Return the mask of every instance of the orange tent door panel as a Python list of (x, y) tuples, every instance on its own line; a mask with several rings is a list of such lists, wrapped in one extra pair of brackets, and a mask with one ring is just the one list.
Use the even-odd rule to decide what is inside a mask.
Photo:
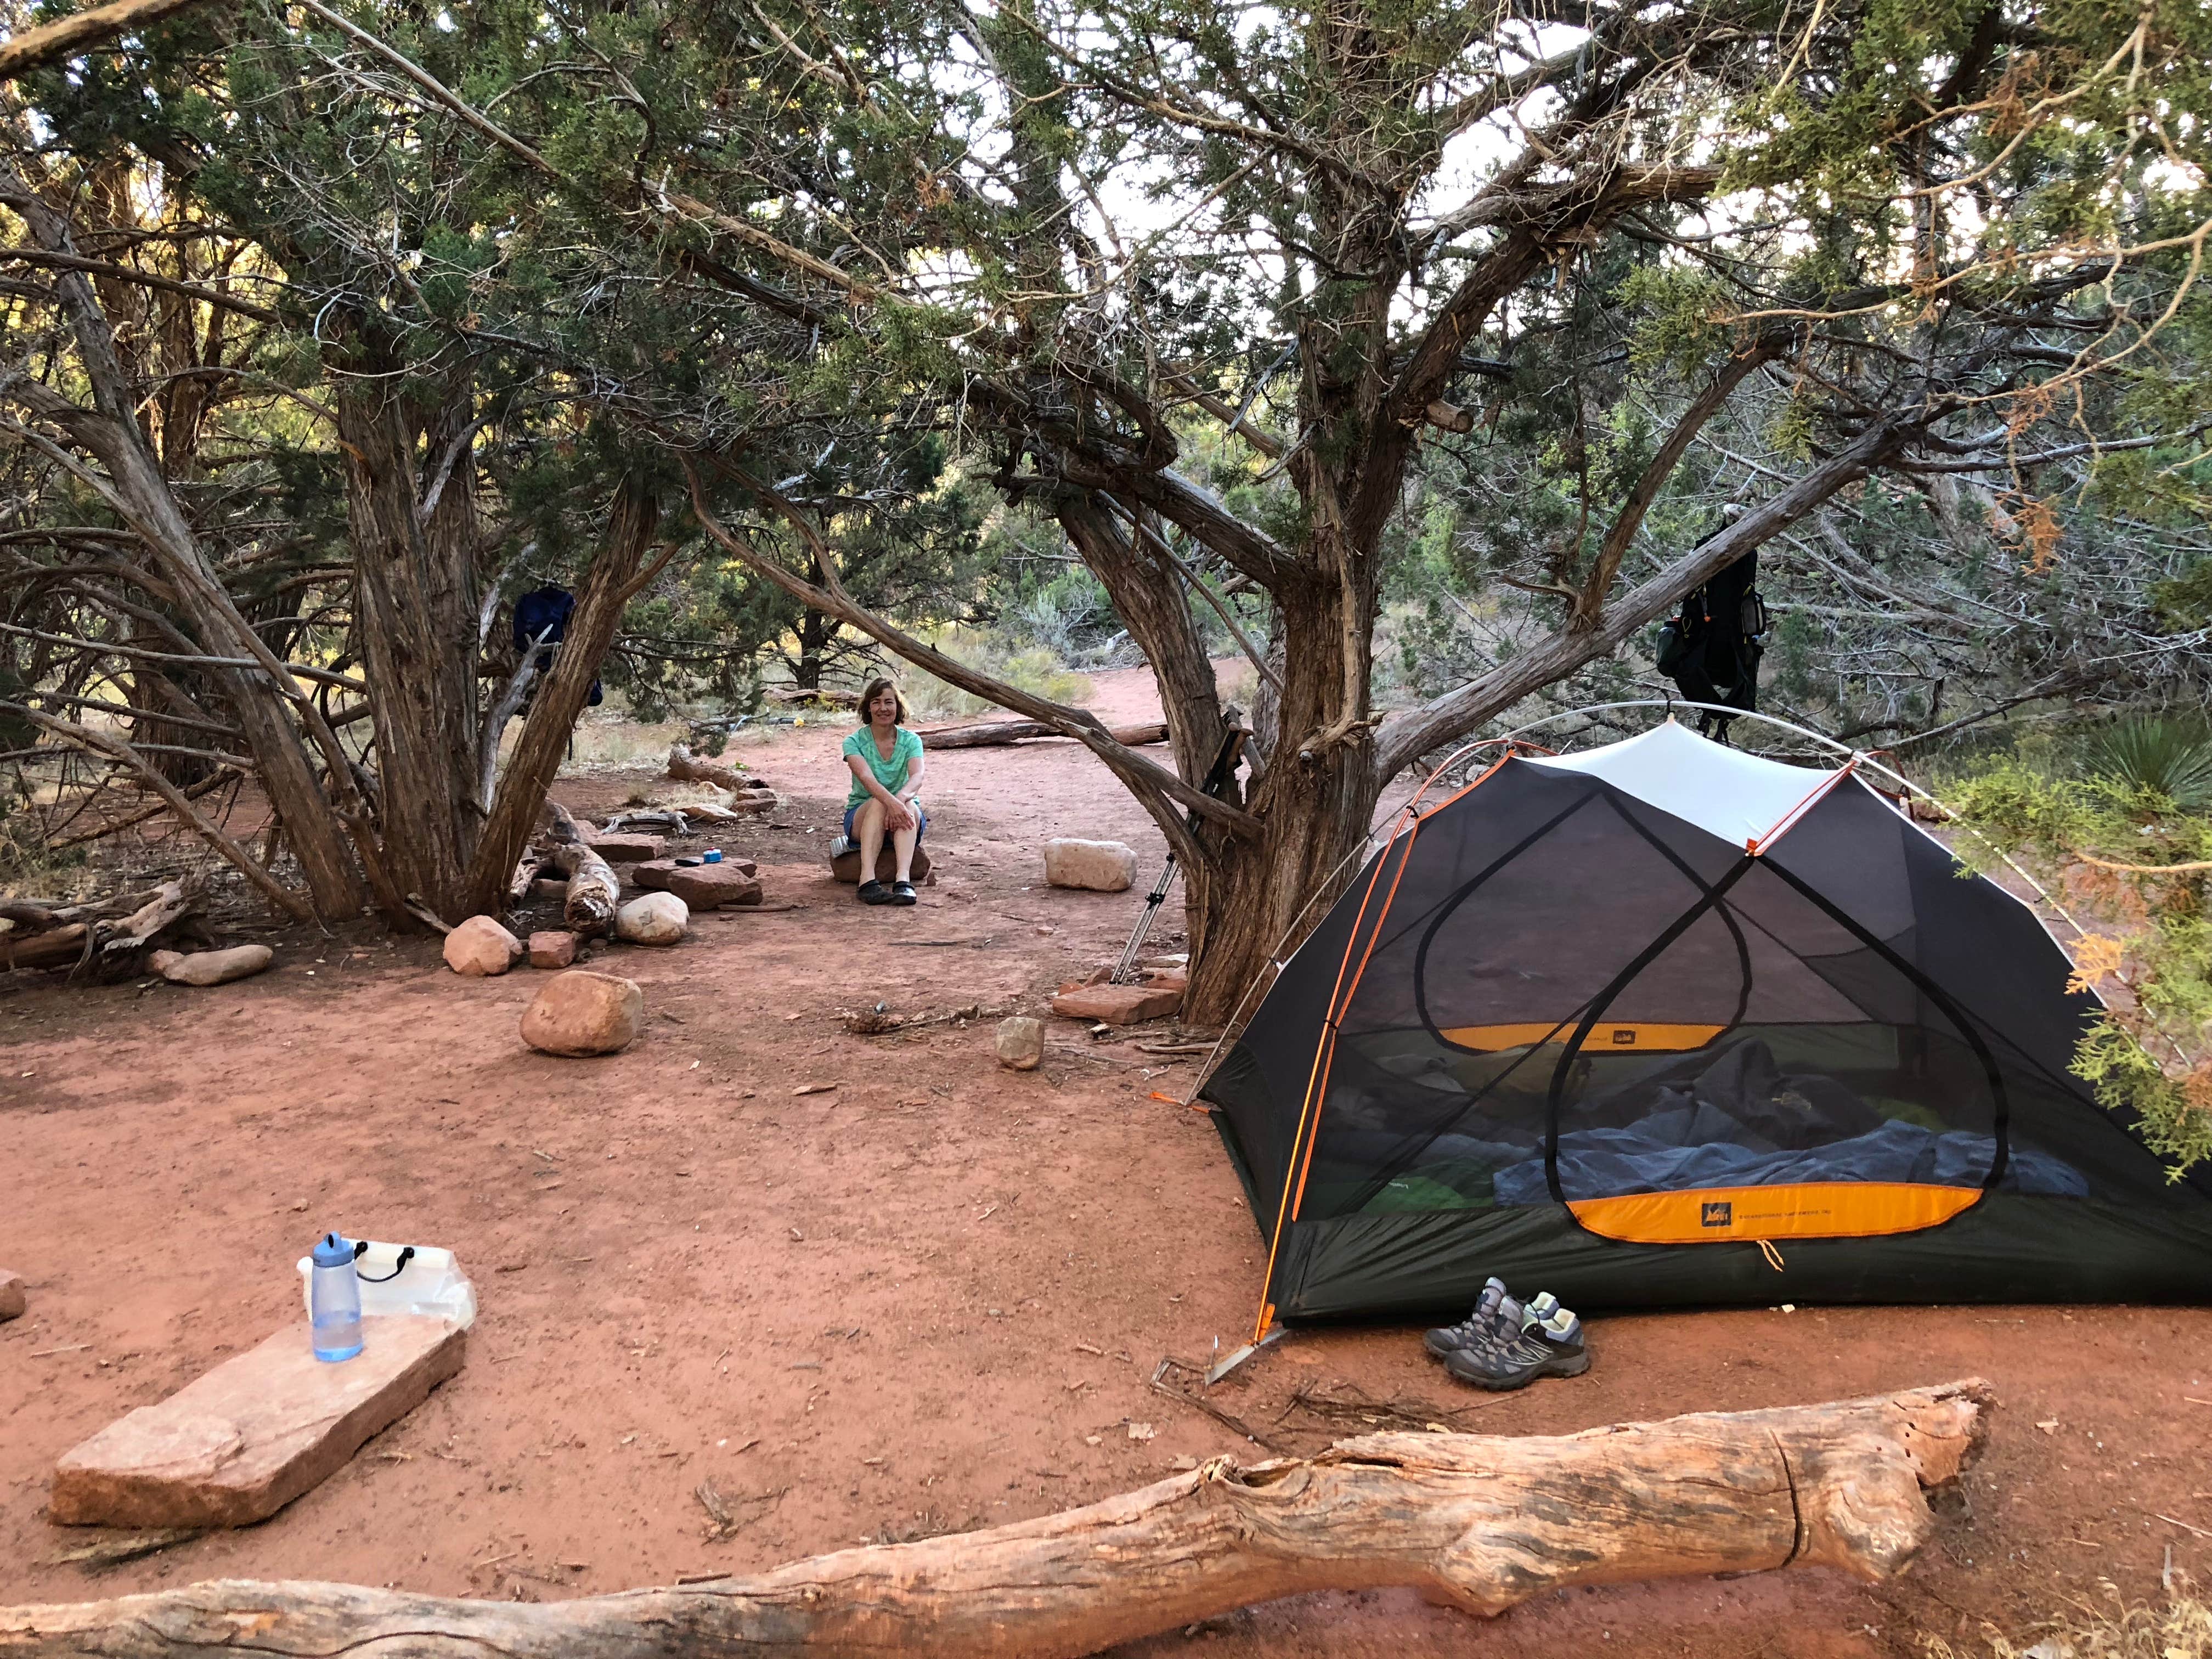
[(1569, 1207), (1582, 1227), (1607, 1238), (1632, 1243), (1668, 1244), (1799, 1238), (1869, 1237), (1911, 1231), (1942, 1224), (1972, 1206), (1982, 1195), (1981, 1188), (1905, 1183), (1831, 1182), (1700, 1189), (1569, 1201)]
[[(1583, 1048), (1585, 1053), (1615, 1051), (1652, 1052), (1690, 1052), (1704, 1048), (1729, 1029), (1721, 1024), (1639, 1022), (1602, 1022), (1594, 1027)], [(1529, 1022), (1442, 1029), (1438, 1034), (1446, 1041), (1463, 1048), (1491, 1052), (1566, 1039), (1574, 1030), (1574, 1023)]]

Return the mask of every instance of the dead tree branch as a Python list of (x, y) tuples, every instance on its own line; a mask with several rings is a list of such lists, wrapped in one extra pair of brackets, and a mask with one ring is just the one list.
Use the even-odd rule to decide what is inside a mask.
[(1855, 1401), (1626, 1425), (1561, 1437), (1382, 1432), (1344, 1442), (1313, 1460), (1275, 1459), (1245, 1467), (1227, 1457), (1099, 1504), (963, 1535), (843, 1550), (751, 1577), (546, 1604), (467, 1601), (337, 1584), (226, 1581), (78, 1605), (0, 1609), (0, 1659), (231, 1659), (244, 1629), (256, 1650), (343, 1658), (401, 1647), (414, 1659), (514, 1659), (557, 1653), (595, 1659), (683, 1652), (700, 1659), (766, 1659), (801, 1650), (975, 1659), (1035, 1659), (1084, 1655), (1254, 1603), (1317, 1590), (1407, 1586), (1471, 1614), (1492, 1615), (1561, 1586), (1823, 1565), (1880, 1581), (1907, 1567), (1936, 1529), (1923, 1492), (1949, 1485), (1976, 1459), (1986, 1433), (1987, 1384), (1972, 1380)]

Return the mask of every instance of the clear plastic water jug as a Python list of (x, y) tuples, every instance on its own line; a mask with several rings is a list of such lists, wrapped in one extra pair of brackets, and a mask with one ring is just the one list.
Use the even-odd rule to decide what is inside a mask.
[(310, 1316), (313, 1352), (319, 1360), (335, 1362), (349, 1359), (361, 1352), (363, 1345), (360, 1293), (354, 1243), (333, 1233), (328, 1233), (313, 1247), (309, 1291)]

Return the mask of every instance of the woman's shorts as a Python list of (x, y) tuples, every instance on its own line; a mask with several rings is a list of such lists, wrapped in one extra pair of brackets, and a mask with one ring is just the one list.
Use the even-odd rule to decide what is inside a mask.
[[(845, 812), (843, 823), (845, 838), (848, 841), (857, 840), (854, 825), (857, 813), (866, 802), (849, 805)], [(926, 830), (928, 821), (927, 812), (917, 805), (915, 810), (917, 824), (916, 839), (918, 843)]]

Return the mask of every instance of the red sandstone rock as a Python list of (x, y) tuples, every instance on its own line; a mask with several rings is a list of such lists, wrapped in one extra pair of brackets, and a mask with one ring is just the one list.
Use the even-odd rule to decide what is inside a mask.
[(641, 988), (628, 979), (584, 969), (568, 969), (549, 981), (520, 1019), (520, 1034), (528, 1046), (546, 1053), (568, 1056), (585, 1056), (617, 1052), (636, 1038), (642, 1021), (643, 1000)]
[(756, 864), (750, 860), (726, 860), (713, 864), (679, 866), (672, 859), (649, 860), (632, 866), (629, 872), (638, 887), (650, 890), (665, 890), (683, 900), (689, 909), (695, 912), (726, 907), (757, 905), (762, 902), (762, 884), (756, 878)]
[(473, 977), (505, 974), (520, 957), (524, 950), (521, 941), (493, 917), (479, 915), (466, 919), (447, 933), (442, 949), (444, 961), (455, 973)]
[(560, 969), (568, 968), (574, 963), (580, 941), (578, 934), (560, 929), (532, 932), (527, 945), (527, 960), (532, 969)]
[(591, 836), (588, 841), (592, 849), (610, 865), (634, 863), (658, 859), (663, 852), (664, 843), (662, 837), (644, 834), (602, 833)]
[(1065, 991), (1053, 997), (1050, 1006), (1054, 1013), (1066, 1017), (1102, 1022), (1111, 1024), (1128, 1024), (1174, 1013), (1181, 1007), (1182, 989), (1150, 985), (1121, 985), (1101, 984)]
[(307, 1325), (295, 1324), (211, 1370), (162, 1401), (132, 1411), (65, 1454), (57, 1463), (49, 1502), (51, 1517), (58, 1523), (141, 1528), (244, 1527), (265, 1518), (337, 1471), (370, 1437), (410, 1411), (465, 1362), (465, 1332), (445, 1321), (421, 1315), (365, 1317), (363, 1352), (348, 1361), (331, 1364), (314, 1358)]

